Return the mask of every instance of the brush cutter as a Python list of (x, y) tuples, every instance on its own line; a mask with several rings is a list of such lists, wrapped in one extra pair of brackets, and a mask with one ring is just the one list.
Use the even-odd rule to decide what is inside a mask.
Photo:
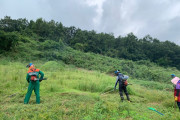
[(47, 78), (42, 78), (44, 79), (36, 79), (33, 81), (37, 81), (40, 80), (38, 81), (47, 80)]
[(163, 116), (164, 114), (161, 113), (153, 108), (147, 108), (150, 110), (154, 111)]
[(101, 94), (102, 95), (115, 91), (115, 89), (111, 90)]

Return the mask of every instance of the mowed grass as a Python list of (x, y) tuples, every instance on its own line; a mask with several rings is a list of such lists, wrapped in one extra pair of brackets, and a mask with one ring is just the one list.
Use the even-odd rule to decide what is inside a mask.
[[(129, 81), (129, 82), (134, 84), (128, 86), (128, 89), (132, 103), (126, 102), (128, 101), (121, 102), (118, 91), (117, 89), (115, 92), (107, 92), (113, 89), (115, 82), (116, 77), (95, 71), (91, 71), (66, 65), (62, 62), (51, 61), (46, 63), (35, 62), (36, 67), (41, 69), (45, 74), (48, 80), (41, 82), (40, 90), (41, 100), (41, 104), (37, 105), (35, 102), (35, 94), (33, 93), (31, 97), (29, 105), (24, 105), (23, 102), (25, 95), (27, 91), (28, 84), (25, 78), (27, 73), (27, 68), (25, 68), (26, 64), (18, 62), (0, 62), (0, 118), (4, 120), (38, 120), (42, 119), (47, 120), (115, 120), (179, 120), (180, 118), (178, 108), (174, 109), (173, 90), (172, 86), (168, 84), (149, 81), (131, 79), (131, 75)], [(162, 116), (153, 111), (148, 110), (148, 107), (152, 107), (164, 114), (164, 116)]]

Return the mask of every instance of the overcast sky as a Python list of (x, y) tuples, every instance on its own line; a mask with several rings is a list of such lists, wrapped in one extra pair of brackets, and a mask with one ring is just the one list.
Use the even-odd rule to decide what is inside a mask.
[(12, 19), (22, 18), (26, 18), (29, 20), (33, 19), (34, 20), (41, 17), (48, 21), (53, 19), (54, 20), (61, 23), (65, 26), (74, 26), (82, 29), (83, 30), (94, 30), (99, 33), (100, 32), (113, 33), (115, 37), (120, 36), (124, 36), (131, 32), (135, 34), (139, 38), (141, 38), (149, 34), (149, 35), (162, 41), (168, 40), (180, 45), (180, 0), (0, 0), (0, 18), (4, 18), (4, 16), (11, 16)]

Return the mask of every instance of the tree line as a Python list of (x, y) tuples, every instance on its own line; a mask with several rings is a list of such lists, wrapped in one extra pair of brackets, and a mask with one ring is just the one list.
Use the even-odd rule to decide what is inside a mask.
[(148, 35), (142, 38), (137, 38), (132, 32), (123, 37), (119, 35), (116, 39), (113, 34), (107, 33), (98, 33), (92, 29), (92, 31), (82, 30), (73, 26), (69, 27), (65, 27), (61, 22), (55, 22), (54, 20), (46, 21), (41, 18), (35, 20), (30, 20), (19, 18), (21, 19), (13, 19), (9, 16), (5, 16), (4, 18), (0, 20), (0, 54), (4, 51), (11, 51), (14, 47), (18, 45), (18, 40), (21, 39), (18, 34), (25, 36), (30, 37), (37, 41), (42, 42), (49, 40), (57, 42), (61, 40), (67, 45), (77, 50), (85, 52), (91, 52), (115, 58), (123, 59), (127, 59), (135, 61), (142, 60), (148, 60), (152, 62), (156, 63), (162, 66), (168, 67), (168, 66), (180, 68), (180, 47), (174, 43), (169, 41), (162, 42), (159, 40)]

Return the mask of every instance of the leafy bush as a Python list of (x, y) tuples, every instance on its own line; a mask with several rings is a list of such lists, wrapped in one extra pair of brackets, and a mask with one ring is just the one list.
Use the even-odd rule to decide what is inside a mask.
[(18, 37), (17, 33), (13, 32), (9, 33), (5, 33), (4, 31), (0, 31), (0, 44), (1, 42), (0, 47), (0, 53), (3, 51), (8, 51), (14, 49), (14, 48), (17, 44), (19, 40), (19, 35)]
[(46, 62), (46, 63), (42, 65), (41, 69), (44, 71), (52, 71), (63, 70), (65, 66), (65, 64), (61, 61), (58, 62), (54, 61), (50, 61)]

